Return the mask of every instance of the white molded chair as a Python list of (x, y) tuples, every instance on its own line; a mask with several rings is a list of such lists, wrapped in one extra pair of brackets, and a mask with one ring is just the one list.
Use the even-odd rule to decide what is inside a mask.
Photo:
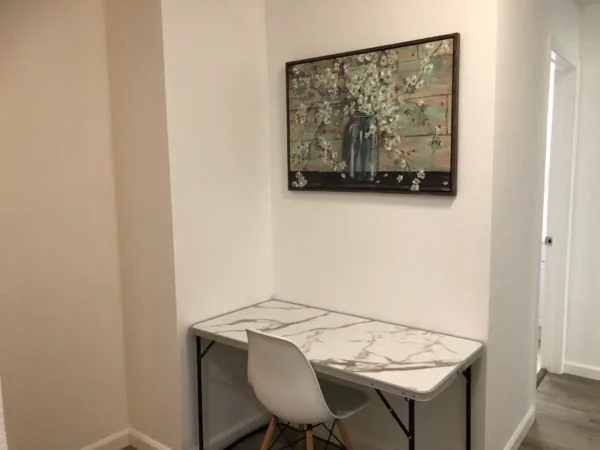
[(249, 347), (248, 364), (248, 375), (249, 381), (262, 405), (273, 415), (260, 450), (269, 450), (275, 429), (279, 422), (297, 424), (305, 427), (306, 449), (313, 450), (312, 428), (332, 420), (338, 426), (345, 448), (349, 450), (353, 449), (343, 420), (364, 408), (368, 403), (368, 396), (362, 391), (323, 380), (318, 380), (312, 366), (300, 348), (290, 340), (247, 329)]

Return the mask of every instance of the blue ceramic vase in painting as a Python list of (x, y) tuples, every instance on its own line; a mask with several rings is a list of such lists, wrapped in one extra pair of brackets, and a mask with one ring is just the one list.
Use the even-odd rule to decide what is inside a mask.
[(374, 122), (374, 116), (361, 113), (355, 113), (352, 117), (348, 126), (344, 142), (344, 153), (348, 174), (351, 179), (360, 180), (370, 180), (376, 176), (378, 164), (378, 155), (376, 133), (369, 134), (369, 131)]

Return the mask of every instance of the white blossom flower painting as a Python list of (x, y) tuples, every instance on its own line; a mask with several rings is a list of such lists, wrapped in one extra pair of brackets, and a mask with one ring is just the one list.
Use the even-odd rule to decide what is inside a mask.
[(459, 34), (443, 36), (370, 49), (286, 63), (288, 131), (288, 189), (293, 190), (329, 190), (391, 192), (422, 194), (456, 195), (457, 178)]

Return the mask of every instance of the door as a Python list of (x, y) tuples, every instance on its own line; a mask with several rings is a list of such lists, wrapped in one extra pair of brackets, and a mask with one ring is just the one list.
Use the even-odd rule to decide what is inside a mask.
[(541, 316), (543, 320), (543, 334), (541, 348), (541, 365), (554, 373), (562, 373), (563, 369), (568, 277), (568, 263), (571, 207), (572, 173), (575, 138), (577, 83), (577, 72), (576, 67), (556, 53), (552, 52), (549, 102), (547, 156), (546, 161), (547, 175), (546, 179), (547, 187), (544, 198), (544, 232), (542, 243), (542, 273), (540, 294)]

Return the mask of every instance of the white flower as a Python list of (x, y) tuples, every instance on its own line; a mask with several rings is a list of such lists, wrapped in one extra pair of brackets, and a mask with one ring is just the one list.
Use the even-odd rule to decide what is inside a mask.
[(332, 107), (330, 102), (326, 101), (323, 103), (323, 107), (319, 108), (315, 115), (314, 119), (317, 124), (329, 124), (331, 120), (332, 111)]
[(424, 106), (424, 102), (423, 100), (419, 100), (418, 105), (420, 107)]
[(373, 54), (371, 53), (367, 54), (365, 57), (366, 61), (370, 62), (373, 58)]
[(410, 189), (412, 191), (419, 191), (420, 188), (418, 184), (413, 184)]
[(299, 74), (299, 70), (298, 66), (294, 66), (292, 69), (292, 71), (294, 75), (298, 75)]
[(433, 49), (433, 43), (427, 43), (425, 46), (425, 48), (429, 49)]
[(306, 186), (307, 182), (306, 178), (305, 178), (301, 172), (297, 172), (295, 178), (296, 176), (296, 181), (292, 182), (292, 187), (299, 188)]
[(426, 175), (424, 170), (422, 169), (417, 172), (417, 177), (420, 179), (424, 179)]
[(309, 152), (310, 147), (308, 142), (304, 142), (299, 145), (298, 150), (302, 157), (307, 157)]
[(442, 185), (447, 186), (449, 184), (448, 181), (446, 181), (442, 183), (444, 184)]
[(401, 183), (403, 180), (404, 176), (402, 175), (398, 175), (397, 179), (398, 183)]
[(388, 68), (384, 68), (380, 73), (381, 78), (385, 80), (391, 78), (391, 70)]
[(318, 140), (318, 145), (321, 149), (325, 151), (329, 151), (332, 147), (332, 143), (326, 139), (322, 136), (320, 136)]
[(363, 54), (359, 54), (357, 57), (358, 61), (362, 63), (364, 61), (365, 55)]
[(405, 159), (402, 159), (401, 162), (401, 168), (403, 168), (403, 169), (407, 167), (407, 164)]
[(346, 178), (346, 174), (344, 173), (341, 174), (341, 175), (344, 180)]

